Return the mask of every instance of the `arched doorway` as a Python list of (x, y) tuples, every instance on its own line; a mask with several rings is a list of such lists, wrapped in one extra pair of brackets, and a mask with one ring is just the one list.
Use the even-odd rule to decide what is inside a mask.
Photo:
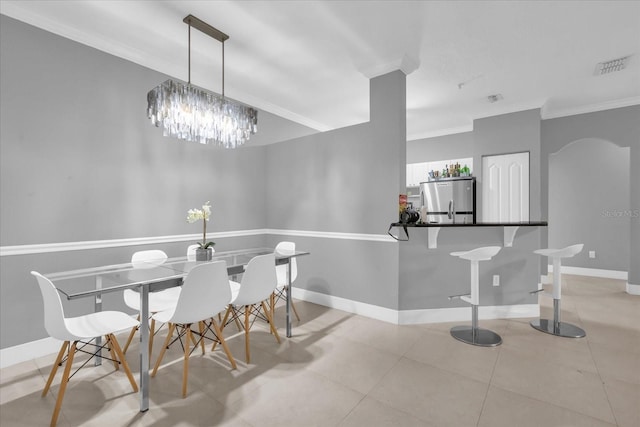
[(586, 138), (574, 141), (549, 157), (549, 247), (563, 247), (577, 243), (585, 243), (584, 251), (566, 262), (569, 267), (611, 271), (614, 276), (622, 278), (622, 274), (629, 271), (630, 217), (632, 213), (630, 209), (630, 148), (618, 146), (610, 141), (594, 138)]

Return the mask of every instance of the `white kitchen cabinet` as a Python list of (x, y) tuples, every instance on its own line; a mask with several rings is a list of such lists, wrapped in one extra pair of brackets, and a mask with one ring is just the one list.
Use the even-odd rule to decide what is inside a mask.
[(424, 162), (422, 163), (415, 163), (407, 164), (406, 175), (406, 187), (419, 187), (420, 182), (424, 182), (428, 180), (428, 174), (429, 170), (428, 168), (429, 162)]

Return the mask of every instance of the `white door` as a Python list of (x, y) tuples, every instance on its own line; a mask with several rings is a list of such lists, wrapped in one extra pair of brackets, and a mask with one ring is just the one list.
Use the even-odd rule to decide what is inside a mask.
[(482, 161), (482, 222), (520, 222), (529, 220), (529, 152), (490, 156), (483, 156)]

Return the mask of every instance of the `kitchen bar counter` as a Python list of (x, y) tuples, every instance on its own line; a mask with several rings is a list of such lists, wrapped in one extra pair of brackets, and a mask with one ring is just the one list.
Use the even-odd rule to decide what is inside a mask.
[[(504, 247), (512, 247), (515, 234), (519, 227), (531, 227), (548, 226), (548, 221), (528, 221), (524, 222), (488, 222), (466, 223), (406, 223), (398, 222), (392, 223), (389, 227), (388, 234), (395, 239), (399, 241), (408, 241), (409, 237), (408, 228), (428, 228), (428, 246), (431, 250), (437, 248), (437, 242), (438, 234), (441, 228), (482, 227), (501, 227), (504, 229), (503, 244)], [(393, 234), (391, 230), (395, 228), (399, 229), (397, 235)], [(404, 237), (400, 232), (400, 230), (404, 231)]]
[(451, 256), (451, 252), (465, 251), (487, 246), (503, 246), (500, 251), (491, 261), (480, 263), (480, 315), (483, 319), (518, 317), (535, 317), (539, 315), (539, 307), (536, 295), (531, 295), (530, 291), (538, 289), (541, 272), (541, 258), (533, 253), (541, 247), (541, 237), (548, 221), (530, 221), (514, 223), (481, 222), (474, 224), (406, 224), (396, 221), (389, 226), (389, 234), (399, 234), (399, 279), (400, 285), (398, 303), (405, 323), (422, 323), (448, 321), (469, 321), (469, 305), (459, 300), (449, 300), (448, 296), (469, 293), (469, 266), (467, 262)]

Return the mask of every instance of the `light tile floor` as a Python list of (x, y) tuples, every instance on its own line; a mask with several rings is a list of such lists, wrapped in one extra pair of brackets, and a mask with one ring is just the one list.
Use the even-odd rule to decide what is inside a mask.
[[(448, 333), (453, 323), (403, 326), (394, 325), (300, 301), (296, 304), (303, 320), (294, 327), (294, 336), (278, 344), (263, 326), (252, 332), (252, 364), (244, 364), (244, 341), (233, 324), (224, 331), (239, 368), (233, 372), (221, 351), (197, 353), (190, 358), (189, 393), (183, 400), (180, 393), (182, 371), (180, 349), (171, 347), (157, 376), (151, 379), (150, 410), (142, 415), (138, 410), (139, 401), (122, 373), (114, 373), (112, 364), (85, 367), (70, 381), (58, 426), (391, 426), (630, 426), (640, 427), (640, 297), (625, 294), (623, 281), (565, 275), (563, 289), (563, 317), (587, 330), (586, 339), (559, 338), (531, 329), (527, 319), (481, 321), (481, 325), (502, 334), (503, 344), (496, 348), (474, 347), (454, 340)], [(47, 426), (55, 401), (60, 376), (45, 399), (40, 395), (55, 355), (51, 355), (0, 370), (0, 426)], [(551, 301), (541, 297), (542, 317), (551, 317)], [(137, 372), (137, 347), (130, 347), (128, 361)], [(278, 324), (283, 325), (283, 308), (278, 308)], [(157, 340), (153, 362), (161, 340)]]

